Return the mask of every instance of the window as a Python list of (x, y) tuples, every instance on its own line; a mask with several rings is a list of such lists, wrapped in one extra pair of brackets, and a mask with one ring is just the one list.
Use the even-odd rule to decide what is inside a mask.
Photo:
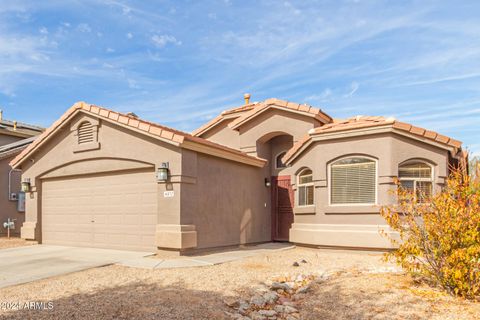
[(286, 152), (287, 151), (284, 151), (277, 155), (276, 160), (276, 169), (286, 168), (286, 164), (282, 161), (282, 158), (285, 156)]
[(94, 136), (94, 127), (90, 122), (86, 121), (81, 123), (78, 127), (77, 132), (78, 144), (84, 144), (94, 142), (95, 137)]
[(298, 177), (298, 206), (308, 206), (314, 204), (314, 188), (312, 171), (310, 169), (306, 169), (300, 173)]
[(376, 161), (368, 158), (358, 157), (351, 157), (339, 160), (331, 164), (330, 169), (330, 197), (331, 195), (330, 203), (343, 205), (348, 204), (376, 204)]
[(419, 201), (422, 202), (427, 198), (431, 196), (433, 187), (433, 172), (432, 168), (429, 164), (419, 161), (415, 161), (400, 165), (398, 174), (401, 186), (405, 189), (409, 190), (415, 193)]

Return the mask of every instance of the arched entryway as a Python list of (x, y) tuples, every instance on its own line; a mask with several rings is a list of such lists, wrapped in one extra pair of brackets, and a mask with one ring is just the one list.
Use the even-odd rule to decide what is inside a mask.
[(290, 168), (285, 165), (282, 159), (285, 154), (293, 145), (293, 136), (283, 132), (275, 132), (267, 135), (257, 140), (257, 154), (258, 156), (269, 160), (267, 166), (264, 167), (266, 181), (270, 184), (271, 192), (271, 232), (272, 240), (277, 241), (289, 241), (289, 231), (294, 219), (293, 211), (294, 199), (294, 195), (292, 187)]

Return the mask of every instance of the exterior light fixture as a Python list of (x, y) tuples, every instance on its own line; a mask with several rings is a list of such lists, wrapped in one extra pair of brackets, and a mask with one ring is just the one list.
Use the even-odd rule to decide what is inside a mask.
[(157, 181), (161, 182), (165, 182), (168, 180), (169, 172), (169, 163), (167, 162), (163, 162), (157, 170)]
[(265, 187), (267, 187), (267, 188), (271, 186), (271, 184), (268, 178), (266, 178), (264, 179)]
[(29, 178), (25, 178), (25, 180), (24, 178), (21, 184), (21, 191), (26, 193), (31, 191), (31, 185), (30, 180)]

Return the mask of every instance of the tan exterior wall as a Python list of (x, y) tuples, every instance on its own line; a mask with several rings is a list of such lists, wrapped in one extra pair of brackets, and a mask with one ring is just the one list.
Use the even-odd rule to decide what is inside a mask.
[[(298, 207), (297, 201), (298, 197), (296, 193), (295, 214), (295, 222), (290, 232), (290, 241), (300, 243), (329, 246), (362, 247), (371, 248), (390, 248), (390, 243), (378, 233), (380, 229), (390, 232), (379, 214), (380, 206), (394, 202), (389, 192), (394, 186), (394, 179), (397, 175), (399, 163), (412, 159), (423, 159), (434, 165), (434, 182), (437, 189), (444, 183), (444, 179), (447, 175), (448, 151), (443, 150), (405, 137), (391, 134), (380, 134), (361, 137), (316, 142), (293, 163), (291, 169), (296, 173), (307, 167), (312, 170), (315, 186), (315, 205), (310, 207)], [(329, 205), (329, 195), (328, 166), (332, 161), (350, 155), (364, 155), (377, 159), (377, 206), (363, 205), (351, 205), (345, 206)], [(296, 185), (296, 176), (292, 176), (292, 180)]]
[(233, 148), (240, 149), (240, 142), (239, 133), (237, 130), (233, 130), (228, 126), (235, 118), (227, 119), (223, 121), (219, 124), (205, 133), (200, 136), (203, 138), (227, 146), (229, 146)]
[[(0, 159), (0, 235), (4, 235), (7, 234), (7, 230), (3, 227), (3, 223), (7, 221), (8, 218), (15, 219), (15, 229), (10, 232), (17, 237), (20, 233), (20, 228), (23, 224), (25, 217), (25, 213), (17, 212), (17, 201), (10, 201), (8, 193), (8, 180), (9, 172), (11, 169), (9, 162), (13, 159), (14, 155), (6, 158)], [(12, 188), (11, 192), (19, 193), (20, 189), (20, 173), (14, 172), (12, 175), (12, 179), (11, 184)]]
[(253, 167), (202, 154), (195, 154), (184, 149), (184, 153), (191, 153), (184, 157), (184, 165), (189, 168), (184, 170), (196, 171), (196, 178), (195, 183), (187, 183), (182, 185), (181, 218), (181, 225), (195, 225), (197, 232), (197, 248), (202, 248), (226, 246), (250, 243), (270, 241), (271, 237), (270, 223), (271, 215), (269, 199), (270, 190), (265, 185), (262, 176), (262, 168)]

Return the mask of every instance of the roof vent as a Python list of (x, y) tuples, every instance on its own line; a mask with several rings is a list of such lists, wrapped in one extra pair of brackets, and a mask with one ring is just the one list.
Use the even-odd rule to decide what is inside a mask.
[(244, 95), (245, 105), (248, 105), (250, 102), (251, 95), (249, 93), (245, 93)]
[(133, 112), (130, 112), (126, 113), (127, 116), (133, 118), (137, 119), (139, 118), (138, 115)]

